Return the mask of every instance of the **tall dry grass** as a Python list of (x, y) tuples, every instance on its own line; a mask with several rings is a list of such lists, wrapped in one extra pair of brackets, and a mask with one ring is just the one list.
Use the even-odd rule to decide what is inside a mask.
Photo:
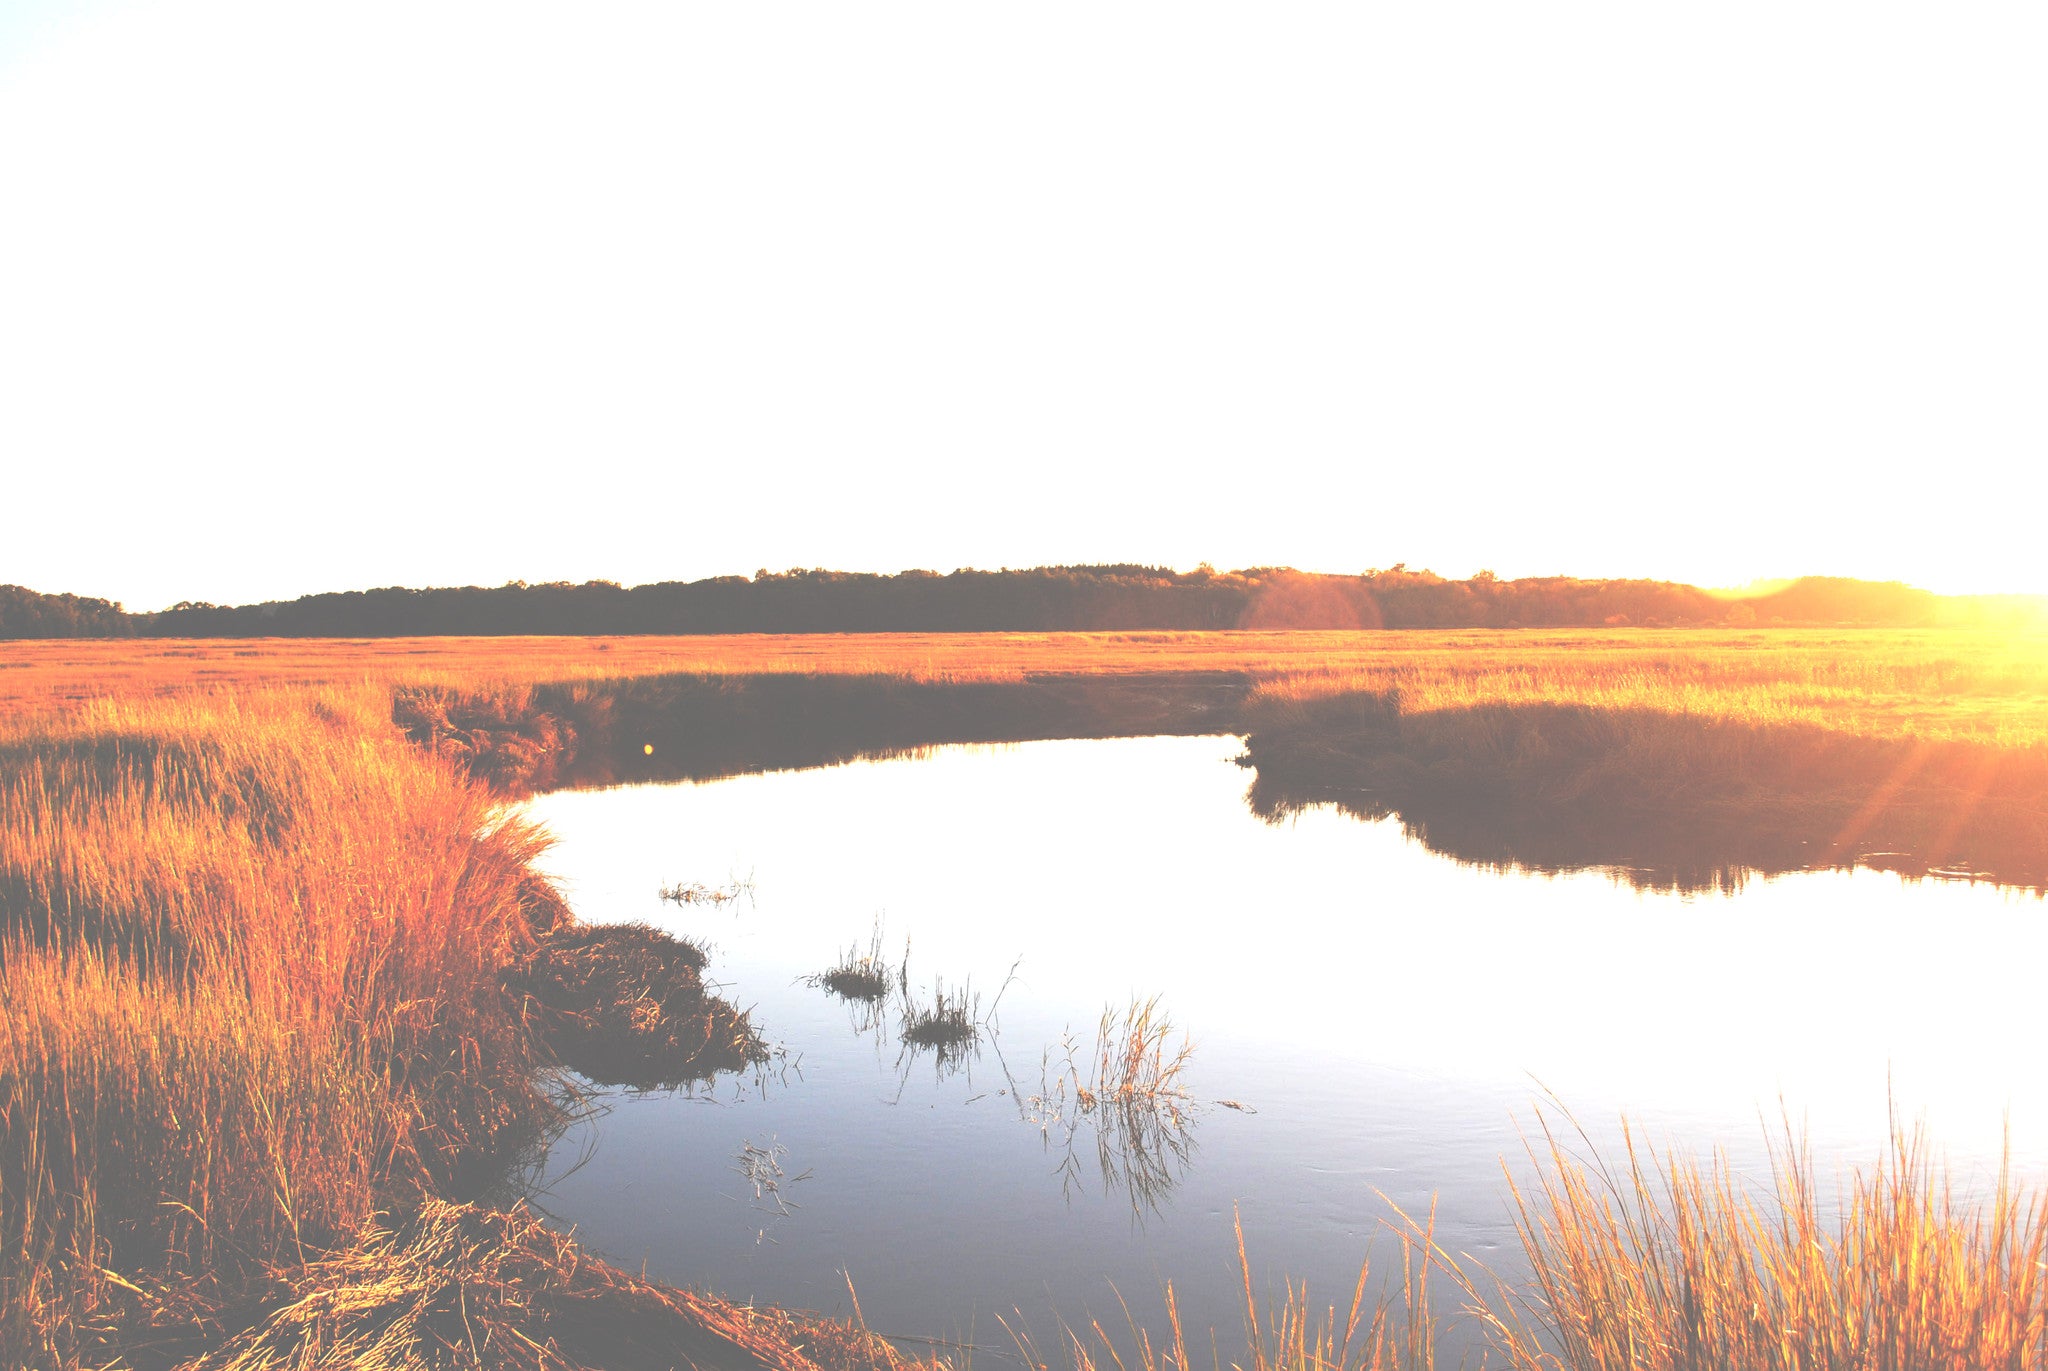
[[(1305, 1286), (1287, 1282), (1277, 1297), (1256, 1290), (1240, 1225), (1237, 1254), (1244, 1285), (1232, 1366), (1240, 1371), (1428, 1371), (1440, 1362), (1539, 1371), (2037, 1371), (2048, 1364), (2048, 1192), (2023, 1186), (2005, 1170), (1977, 1195), (1955, 1190), (1918, 1129), (1895, 1128), (1882, 1161), (1842, 1178), (1832, 1198), (1789, 1127), (1773, 1151), (1769, 1184), (1746, 1183), (1727, 1163), (1656, 1154), (1625, 1130), (1622, 1154), (1611, 1167), (1576, 1124), (1555, 1129), (1545, 1120), (1531, 1178), (1507, 1181), (1530, 1276), (1512, 1284), (1437, 1244), (1434, 1213), (1397, 1225), (1399, 1266), (1375, 1287), (1370, 1260), (1362, 1266), (1349, 1306), (1315, 1305)], [(1191, 1371), (1226, 1360), (1213, 1324), (1195, 1322), (1167, 1285), (1163, 1327), (1155, 1336), (1123, 1305), (1124, 1324), (1061, 1325), (1057, 1356), (1073, 1371)], [(1029, 1363), (1043, 1371), (1050, 1360), (1021, 1325), (1010, 1329)], [(1444, 1295), (1463, 1303), (1446, 1315)]]
[(1536, 1178), (1526, 1186), (1509, 1182), (1534, 1286), (1519, 1310), (1493, 1320), (1506, 1364), (1529, 1371), (1694, 1371), (1735, 1366), (1750, 1371), (2030, 1371), (2048, 1365), (2048, 1193), (2019, 1184), (2004, 1167), (1985, 1194), (1958, 1194), (1919, 1130), (1896, 1125), (1883, 1160), (1844, 1179), (1832, 1200), (1789, 1127), (1774, 1150), (1771, 1185), (1751, 1187), (1725, 1162), (1656, 1154), (1626, 1134), (1623, 1159), (1610, 1169), (1580, 1134), (1544, 1123)]
[[(1238, 1311), (1241, 1359), (1227, 1362), (1232, 1371), (1434, 1371), (1448, 1326), (1435, 1307), (1430, 1278), (1437, 1259), (1430, 1221), (1399, 1235), (1400, 1260), (1396, 1271), (1375, 1285), (1371, 1258), (1362, 1262), (1348, 1306), (1317, 1305), (1306, 1283), (1285, 1282), (1278, 1300), (1258, 1293), (1240, 1219), (1234, 1229), (1243, 1296)], [(1164, 1324), (1155, 1336), (1118, 1292), (1121, 1326), (1094, 1318), (1084, 1325), (1060, 1324), (1056, 1352), (1041, 1347), (1023, 1320), (1002, 1323), (1030, 1368), (1047, 1371), (1055, 1355), (1072, 1371), (1198, 1371), (1204, 1364), (1219, 1371), (1225, 1366), (1223, 1343), (1214, 1324), (1198, 1324), (1195, 1339), (1171, 1282), (1162, 1287)]]
[(545, 1116), (532, 1044), (502, 1007), (496, 976), (556, 907), (526, 867), (542, 837), (502, 818), (482, 788), (406, 742), (389, 726), (389, 693), (365, 688), (99, 703), (53, 719), (0, 721), (0, 1159), (0, 1364), (60, 1364), (88, 1354), (119, 1320), (151, 1319), (147, 1291), (180, 1274), (227, 1282), (355, 1232), (392, 1196), (458, 1190), (478, 1160), (504, 1148)]

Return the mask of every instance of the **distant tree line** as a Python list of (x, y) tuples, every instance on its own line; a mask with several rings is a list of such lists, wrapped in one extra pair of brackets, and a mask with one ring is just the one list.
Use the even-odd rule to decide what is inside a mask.
[(42, 594), (17, 585), (0, 585), (0, 638), (23, 639), (131, 636), (137, 632), (136, 621), (150, 616), (129, 616), (118, 603), (68, 594)]
[(2043, 623), (2045, 602), (2035, 597), (1943, 597), (1894, 582), (1805, 577), (1770, 592), (1734, 598), (1673, 582), (1548, 577), (1501, 580), (1488, 571), (1459, 581), (1398, 565), (1346, 577), (1267, 567), (1224, 572), (1117, 564), (879, 575), (813, 569), (626, 587), (603, 581), (327, 593), (240, 607), (186, 602), (156, 613), (129, 613), (111, 602), (0, 585), (0, 638), (111, 636), (189, 637), (706, 634), (748, 632), (1195, 630), (1246, 628), (1416, 628), (1849, 623), (1905, 627), (1967, 622)]

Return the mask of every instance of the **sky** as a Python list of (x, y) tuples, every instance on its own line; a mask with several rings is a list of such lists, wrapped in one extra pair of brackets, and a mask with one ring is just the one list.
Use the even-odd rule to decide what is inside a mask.
[(2048, 475), (2048, 8), (2033, 4), (1444, 4), (796, 3), (768, 5), (0, 0), (0, 581), (159, 608), (184, 599), (237, 603), (375, 586), (678, 580), (811, 566), (867, 571), (1097, 562), (1639, 577), (1724, 586), (1809, 573), (1903, 580), (1945, 592), (2048, 591), (2039, 527)]

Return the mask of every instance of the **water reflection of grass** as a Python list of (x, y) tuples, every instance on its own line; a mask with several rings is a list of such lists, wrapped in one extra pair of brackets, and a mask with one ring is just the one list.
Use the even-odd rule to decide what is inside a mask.
[[(1752, 867), (1778, 872), (1818, 863), (1986, 873), (2017, 884), (2048, 885), (2048, 714), (2041, 691), (2043, 639), (1964, 630), (1613, 630), (1182, 635), (1169, 652), (1081, 634), (1052, 640), (877, 640), (860, 659), (700, 647), (717, 670), (628, 673), (623, 660), (570, 667), (566, 648), (556, 681), (535, 681), (533, 664), (494, 678), (398, 685), (395, 715), (414, 737), (506, 789), (723, 775), (892, 754), (944, 741), (1247, 732), (1260, 813), (1331, 800), (1374, 814), (1395, 813), (1440, 850), (1475, 861), (1615, 868), (1655, 885), (1716, 886)], [(905, 657), (914, 641), (936, 656)]]
[(1172, 1043), (1176, 1029), (1156, 998), (1133, 1000), (1121, 1011), (1106, 1005), (1099, 1020), (1093, 1044), (1085, 1049), (1071, 1032), (1042, 1058), (1040, 1092), (1027, 1103), (1050, 1148), (1058, 1147), (1060, 1159), (1055, 1170), (1069, 1199), (1083, 1183), (1081, 1136), (1089, 1135), (1103, 1193), (1126, 1195), (1138, 1217), (1157, 1210), (1184, 1176), (1193, 1154), (1191, 1103), (1179, 1080), (1193, 1050), (1184, 1032)]

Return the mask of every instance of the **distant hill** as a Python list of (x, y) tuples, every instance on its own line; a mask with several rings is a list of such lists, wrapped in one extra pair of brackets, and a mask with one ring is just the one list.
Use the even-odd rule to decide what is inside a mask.
[(813, 569), (626, 587), (604, 582), (338, 592), (240, 607), (187, 602), (161, 612), (132, 614), (107, 601), (0, 586), (0, 638), (96, 636), (214, 637), (691, 634), (749, 632), (1192, 630), (1247, 628), (1411, 628), (1763, 624), (1862, 624), (1901, 627), (1990, 622), (2018, 627), (2048, 626), (2048, 598), (2015, 596), (1944, 597), (1900, 584), (1813, 576), (1737, 597), (1670, 582), (1549, 577), (1501, 580), (1488, 573), (1457, 581), (1400, 566), (1343, 577), (1269, 566), (1222, 573), (1119, 564), (877, 575)]

